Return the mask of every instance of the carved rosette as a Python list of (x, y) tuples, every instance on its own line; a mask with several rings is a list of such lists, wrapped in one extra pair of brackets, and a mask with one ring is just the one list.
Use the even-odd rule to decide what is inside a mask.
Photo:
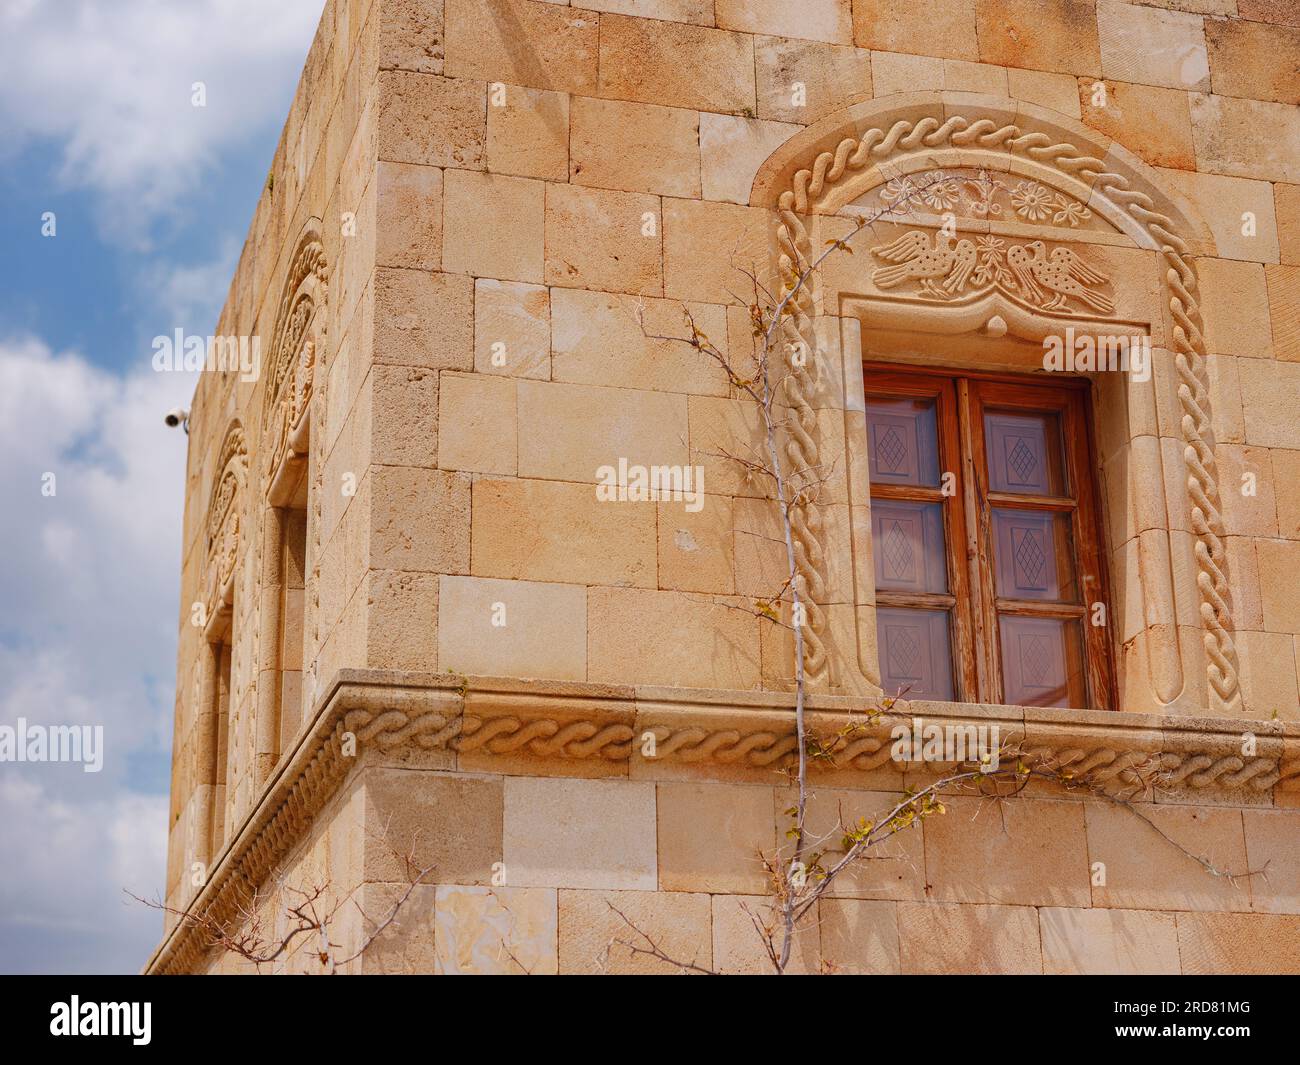
[[(1212, 702), (1217, 711), (1234, 711), (1240, 708), (1240, 689), (1228, 588), (1223, 523), (1209, 414), (1206, 353), (1190, 247), (1175, 231), (1175, 224), (1147, 193), (1134, 188), (1129, 178), (1053, 134), (1023, 130), (1015, 124), (954, 115), (895, 122), (888, 129), (870, 128), (817, 155), (810, 168), (798, 170), (778, 199), (777, 239), (780, 275), (787, 290), (809, 269), (815, 257), (807, 220), (818, 200), (848, 175), (865, 172), (891, 156), (930, 150), (963, 149), (1006, 152), (1059, 171), (1066, 179), (1076, 175), (1090, 182), (1093, 194), (1105, 197), (1157, 248), (1167, 267), (1165, 281), (1167, 304), (1174, 323), (1172, 341), (1188, 473), (1187, 484), (1197, 564), (1197, 585)], [(787, 379), (790, 402), (798, 416), (789, 447), (790, 459), (801, 468), (818, 468), (821, 462), (811, 420), (806, 415), (814, 381), (807, 367)], [(821, 300), (816, 271), (793, 297), (782, 335), (787, 351), (817, 352), (814, 318)], [(813, 592), (823, 583), (824, 555), (815, 507), (797, 524), (799, 582)], [(827, 681), (823, 610), (809, 610), (805, 665), (813, 681)], [(995, 197), (1006, 192), (1006, 206), (1020, 213), (1045, 211), (1052, 205), (1034, 188), (985, 189), (989, 215), (1005, 207)], [(1062, 222), (1071, 225), (1087, 220), (1062, 199)], [(1084, 281), (1079, 290), (1092, 293), (1095, 282)]]

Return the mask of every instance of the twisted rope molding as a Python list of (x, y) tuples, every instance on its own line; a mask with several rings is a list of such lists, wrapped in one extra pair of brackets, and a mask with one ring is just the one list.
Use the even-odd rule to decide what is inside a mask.
[[(362, 685), (338, 687), (317, 713), (316, 722), (222, 856), (191, 909), (220, 922), (234, 921), (298, 843), (368, 748), (390, 754), (406, 749), (538, 758), (540, 774), (547, 759), (591, 763), (599, 776), (615, 765), (627, 776), (648, 732), (654, 736), (654, 755), (643, 753), (640, 762), (702, 768), (746, 768), (774, 775), (797, 754), (794, 730), (774, 722), (781, 711), (768, 708), (754, 727), (739, 727), (736, 718), (761, 708), (714, 707), (687, 702), (640, 705), (631, 693), (608, 708), (576, 708), (570, 696), (550, 693), (511, 703), (511, 692), (492, 691), (493, 698), (507, 701), (500, 714), (465, 708), (464, 693), (454, 688), (412, 688)], [(1295, 736), (1281, 737), (1280, 757), (1243, 759), (1234, 754), (1240, 737), (1222, 721), (1224, 732), (1186, 735), (1191, 750), (1166, 751), (1164, 742), (1115, 743), (1080, 742), (1069, 735), (1030, 746), (1024, 754), (1070, 770), (1075, 779), (1127, 799), (1152, 784), (1233, 799), (1234, 795), (1300, 790), (1300, 753)], [(815, 773), (893, 769), (900, 775), (922, 764), (893, 761), (888, 725), (842, 732), (843, 725), (861, 719), (855, 710), (812, 707), (812, 729), (832, 737), (823, 748), (830, 756), (809, 761)], [(158, 974), (199, 970), (209, 949), (202, 930), (183, 920), (165, 939), (147, 970)], [(1024, 727), (1020, 721), (996, 722), (1009, 735)], [(962, 726), (980, 723), (954, 717), (943, 721)], [(924, 763), (928, 770), (943, 772), (941, 763)], [(679, 721), (664, 723), (665, 712)]]
[[(809, 169), (799, 170), (778, 200), (779, 273), (790, 287), (811, 264), (811, 242), (804, 221), (812, 202), (844, 176), (896, 151), (938, 146), (1003, 148), (1089, 180), (1142, 225), (1159, 247), (1166, 269), (1166, 289), (1171, 313), (1182, 430), (1198, 572), (1197, 581), (1209, 683), (1223, 710), (1239, 700), (1239, 678), (1225, 566), (1224, 532), (1209, 416), (1204, 342), (1195, 275), (1187, 243), (1175, 233), (1173, 220), (1158, 211), (1150, 196), (1131, 187), (1126, 177), (1106, 170), (1104, 162), (1042, 132), (1022, 132), (1018, 126), (956, 116), (942, 122), (929, 115), (915, 122), (898, 121), (887, 130), (872, 127), (859, 137), (842, 139), (833, 151), (820, 152)], [(788, 456), (806, 470), (820, 466), (811, 405), (812, 379), (806, 367), (794, 367), (786, 381), (789, 398), (796, 414), (787, 448)], [(792, 313), (782, 323), (786, 352), (816, 352), (813, 318), (821, 290), (815, 272), (791, 297)], [(800, 550), (796, 561), (800, 580), (814, 593), (821, 587), (824, 557), (817, 508), (804, 507), (795, 531)], [(809, 606), (806, 667), (815, 681), (825, 677), (824, 613)]]
[[(492, 754), (526, 753), (545, 758), (631, 760), (636, 728), (592, 719), (560, 721), (545, 716), (507, 715), (488, 717), (390, 709), (381, 711), (353, 710), (344, 717), (345, 726), (362, 744), (373, 743), (386, 752), (410, 743), (424, 750), (445, 749), (466, 752), (484, 748)], [(1300, 777), (1300, 759), (1288, 762), (1262, 757), (1250, 759), (1207, 752), (1177, 753), (1161, 750), (1125, 750), (1106, 745), (1080, 748), (1065, 740), (1058, 744), (1035, 744), (1020, 753), (1070, 772), (1076, 779), (1103, 786), (1107, 791), (1135, 793), (1147, 784), (1152, 771), (1160, 788), (1233, 789), (1248, 787), (1262, 793), (1283, 780)], [(648, 761), (675, 762), (691, 765), (745, 765), (758, 769), (775, 767), (794, 754), (798, 742), (793, 731), (765, 729), (745, 730), (692, 724), (678, 728), (655, 723), (642, 730), (655, 736), (655, 754)], [(813, 770), (848, 769), (865, 772), (892, 764), (900, 770), (913, 763), (893, 760), (887, 729), (876, 735), (838, 735), (823, 748), (828, 758), (811, 760)]]

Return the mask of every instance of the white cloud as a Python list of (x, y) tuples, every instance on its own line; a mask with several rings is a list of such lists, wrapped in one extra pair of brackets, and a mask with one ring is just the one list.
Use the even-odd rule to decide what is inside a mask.
[(227, 238), (216, 256), (207, 261), (186, 266), (157, 261), (144, 270), (144, 288), (150, 295), (151, 304), (157, 308), (160, 322), (167, 323), (167, 335), (178, 327), (196, 335), (209, 335), (214, 330), (237, 264), (240, 247), (233, 239)]
[[(322, 0), (132, 0), (131, 4), (96, 0), (61, 0), (57, 3), (11, 2), (0, 6), (0, 122), (17, 145), (27, 138), (52, 138), (62, 143), (61, 181), (69, 188), (86, 188), (104, 196), (104, 229), (135, 246), (147, 246), (150, 223), (174, 209), (222, 152), (232, 150), (268, 122), (281, 123), (323, 6)], [(195, 82), (206, 85), (206, 107), (194, 107), (191, 101)]]
[[(166, 835), (166, 770), (169, 755), (186, 440), (180, 430), (165, 428), (161, 415), (173, 406), (188, 404), (195, 383), (193, 375), (142, 372), (123, 378), (95, 367), (75, 353), (56, 354), (31, 338), (0, 342), (0, 491), (5, 501), (0, 513), (0, 723), (102, 724), (106, 759), (100, 773), (84, 773), (79, 766), (0, 764), (0, 967), (0, 971), (54, 964), (54, 968), (136, 967), (160, 935), (158, 914), (123, 904), (122, 887), (149, 897), (162, 890)], [(54, 496), (40, 491), (46, 472), (56, 474)]]

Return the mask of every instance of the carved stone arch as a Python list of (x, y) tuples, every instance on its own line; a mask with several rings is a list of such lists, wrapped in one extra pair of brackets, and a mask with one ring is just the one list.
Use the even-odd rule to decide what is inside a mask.
[(271, 344), (266, 387), (262, 409), (262, 444), (265, 457), (266, 491), (273, 504), (282, 504), (291, 496), (303, 474), (309, 443), (313, 395), (323, 386), (328, 268), (318, 219), (308, 219), (296, 243), (281, 293)]
[[(1214, 253), (1208, 231), (1176, 197), (1161, 189), (1153, 171), (1125, 149), (1063, 115), (1020, 102), (964, 93), (920, 93), (853, 105), (798, 134), (771, 156), (754, 181), (751, 204), (776, 209), (775, 240), (780, 282), (789, 288), (846, 228), (830, 223), (870, 190), (924, 171), (981, 170), (1045, 184), (1108, 223), (1116, 235), (1103, 242), (1152, 252), (1160, 263), (1155, 310), (1147, 324), (1168, 354), (1168, 368), (1153, 375), (1148, 389), (1127, 394), (1128, 418), (1151, 417), (1166, 406), (1179, 454), (1164, 467), (1158, 429), (1153, 430), (1157, 484), (1174, 484), (1166, 514), (1185, 514), (1195, 584), (1175, 581), (1171, 548), (1152, 539), (1153, 557), (1136, 564), (1146, 588), (1163, 595), (1163, 584), (1183, 604), (1167, 603), (1169, 639), (1148, 648), (1146, 659), (1156, 706), (1168, 706), (1203, 685), (1188, 686), (1184, 663), (1199, 658), (1178, 641), (1181, 632), (1199, 628), (1206, 694), (1216, 712), (1240, 712), (1241, 704), (1209, 404), (1209, 389), (1193, 255)], [(815, 407), (827, 390), (839, 391), (848, 429), (861, 401), (860, 353), (852, 354), (856, 333), (842, 321), (855, 316), (843, 306), (841, 286), (827, 293), (817, 271), (792, 299), (782, 338), (788, 349), (817, 353), (801, 367), (795, 359), (787, 382), (794, 427), (788, 446), (792, 466), (817, 469), (841, 457), (823, 455)], [(981, 295), (904, 309), (875, 293), (877, 313), (911, 315), (906, 326), (949, 335), (996, 338), (1010, 333), (1028, 340), (1061, 322), (1084, 330), (1117, 326), (1114, 317), (1083, 314), (1067, 304), (1052, 315), (1007, 292)], [(818, 508), (810, 506), (797, 520), (799, 579), (814, 601), (825, 582), (826, 545)], [(806, 667), (815, 681), (834, 684), (825, 610), (809, 609)], [(879, 676), (861, 650), (867, 641), (859, 634), (859, 665), (870, 682)], [(870, 256), (860, 244), (854, 263)], [(1164, 518), (1166, 537), (1175, 521)], [(1191, 614), (1182, 630), (1178, 619)]]
[(231, 421), (223, 438), (208, 499), (204, 529), (206, 542), (204, 572), (205, 632), (212, 633), (227, 622), (234, 593), (234, 575), (244, 539), (244, 503), (247, 484), (249, 455), (242, 423), (236, 418)]

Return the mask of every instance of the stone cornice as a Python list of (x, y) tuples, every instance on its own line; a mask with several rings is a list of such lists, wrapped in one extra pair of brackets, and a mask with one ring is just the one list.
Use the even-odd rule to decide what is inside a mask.
[[(519, 774), (781, 782), (781, 768), (796, 750), (789, 694), (622, 686), (388, 671), (342, 670), (331, 681), (294, 749), (282, 761), (251, 813), (226, 846), (189, 910), (228, 920), (241, 902), (273, 872), (352, 771), (363, 762), (433, 757), (441, 768)], [(943, 764), (892, 760), (890, 731), (897, 723), (918, 717), (928, 724), (997, 726), (999, 742), (1069, 770), (1074, 778), (1121, 797), (1160, 802), (1271, 806), (1280, 792), (1300, 792), (1300, 726), (1292, 723), (900, 701), (887, 717), (866, 724), (867, 702), (851, 697), (814, 695), (808, 699), (810, 732), (831, 754), (812, 760), (814, 778), (837, 787), (892, 790), (943, 771)], [(199, 930), (183, 920), (168, 933), (145, 967), (148, 973), (182, 973), (196, 970), (207, 949)], [(1254, 737), (1252, 754), (1242, 754), (1247, 731)], [(355, 756), (348, 753), (348, 734), (355, 737)]]

